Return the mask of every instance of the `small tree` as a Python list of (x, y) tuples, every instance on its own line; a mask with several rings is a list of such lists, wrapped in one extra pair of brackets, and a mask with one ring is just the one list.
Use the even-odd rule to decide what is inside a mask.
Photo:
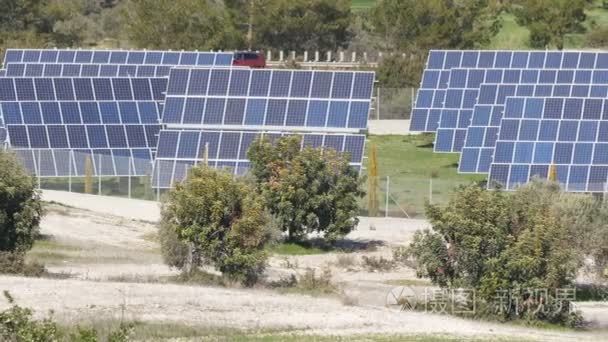
[[(169, 235), (172, 231), (179, 240), (190, 245), (192, 249), (193, 264), (209, 263), (229, 278), (240, 281), (247, 285), (255, 283), (265, 267), (267, 256), (264, 248), (271, 235), (267, 225), (267, 216), (263, 207), (263, 202), (251, 188), (241, 181), (233, 179), (232, 175), (203, 166), (191, 168), (184, 183), (178, 183), (169, 193), (162, 207), (162, 229), (167, 231)], [(176, 256), (187, 257), (185, 246), (176, 243), (172, 253)], [(187, 263), (178, 261), (171, 266), (184, 267)]]
[(289, 233), (289, 238), (297, 240), (312, 232), (321, 232), (328, 241), (333, 241), (344, 236), (353, 230), (358, 223), (357, 215), (359, 208), (357, 199), (364, 195), (360, 188), (360, 179), (357, 171), (349, 165), (347, 158), (331, 149), (301, 148), (301, 138), (298, 136), (282, 137), (274, 144), (266, 139), (261, 139), (253, 143), (248, 152), (248, 156), (251, 162), (251, 171), (258, 184), (258, 189), (265, 201), (266, 206), (284, 232)]
[[(559, 302), (555, 299), (559, 290), (573, 287), (576, 274), (585, 256), (581, 250), (595, 211), (592, 197), (575, 197), (561, 193), (558, 185), (535, 182), (511, 194), (495, 191), (488, 191), (476, 185), (461, 187), (445, 207), (427, 205), (427, 214), (432, 224), (432, 230), (417, 233), (409, 249), (409, 254), (415, 258), (418, 276), (428, 276), (437, 285), (444, 287), (475, 289), (479, 299), (487, 303), (495, 303), (496, 298), (503, 293), (509, 293), (508, 302), (500, 305), (500, 311), (486, 312), (490, 314), (498, 314), (507, 319), (522, 317), (564, 324), (580, 323), (579, 316), (570, 314), (568, 301)], [(546, 296), (541, 299), (527, 290), (546, 289)]]
[(39, 233), (39, 225), (43, 212), (42, 204), (33, 180), (13, 154), (6, 152), (0, 150), (0, 251), (5, 252), (16, 252), (23, 253), (32, 247), (35, 239)]

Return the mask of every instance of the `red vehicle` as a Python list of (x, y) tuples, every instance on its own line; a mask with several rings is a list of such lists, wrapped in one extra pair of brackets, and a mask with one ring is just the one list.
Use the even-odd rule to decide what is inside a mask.
[(260, 52), (253, 52), (249, 51), (247, 52), (235, 52), (233, 62), (233, 66), (244, 66), (252, 68), (266, 68), (266, 60), (264, 54)]

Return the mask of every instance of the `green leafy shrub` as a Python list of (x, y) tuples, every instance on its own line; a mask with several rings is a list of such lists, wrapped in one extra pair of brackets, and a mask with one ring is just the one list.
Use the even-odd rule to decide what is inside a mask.
[(27, 263), (25, 259), (25, 253), (18, 251), (13, 252), (0, 252), (0, 273), (6, 274), (10, 274), (21, 275), (29, 277), (39, 277), (45, 274), (46, 270), (44, 266), (40, 264), (36, 263)]
[[(186, 180), (170, 191), (162, 207), (162, 230), (168, 230), (164, 233), (170, 236), (171, 232), (175, 232), (179, 240), (184, 242), (188, 247), (188, 253), (185, 253), (185, 247), (172, 237), (172, 255), (177, 257), (170, 263), (174, 266), (185, 267), (190, 263), (194, 266), (208, 263), (232, 280), (239, 281), (247, 285), (253, 285), (262, 273), (266, 265), (267, 256), (265, 246), (272, 236), (268, 224), (268, 217), (263, 206), (263, 202), (252, 187), (235, 178), (230, 174), (202, 166), (192, 168)], [(191, 261), (178, 261), (185, 256)]]
[(29, 176), (23, 167), (13, 154), (0, 150), (0, 251), (6, 251), (10, 252), (19, 251), (24, 252), (32, 248), (34, 242), (39, 233), (39, 225), (43, 212), (42, 206), (38, 191), (35, 188), (33, 178)]
[(265, 206), (273, 216), (281, 230), (288, 233), (290, 240), (300, 240), (310, 233), (317, 232), (322, 234), (327, 241), (332, 242), (344, 236), (353, 230), (358, 222), (357, 215), (359, 210), (358, 199), (362, 194), (358, 172), (350, 166), (346, 158), (331, 149), (326, 150), (309, 148), (301, 149), (301, 138), (296, 136), (282, 138), (273, 143), (267, 139), (262, 139), (253, 143), (248, 152), (248, 156), (251, 162), (251, 172), (258, 186), (258, 190), (265, 202)]
[(445, 207), (427, 204), (427, 214), (432, 224), (432, 229), (416, 233), (407, 253), (415, 263), (418, 276), (430, 278), (433, 283), (445, 288), (462, 288), (475, 290), (477, 297), (487, 304), (494, 303), (500, 294), (509, 295), (505, 310), (501, 304), (499, 312), (493, 312), (505, 319), (522, 319), (580, 326), (580, 314), (570, 310), (570, 304), (575, 298), (563, 295), (567, 289), (574, 289), (574, 279), (585, 258), (584, 247), (589, 226), (597, 207), (592, 198), (562, 193), (557, 185), (535, 182), (511, 194), (498, 191), (488, 191), (475, 184), (458, 188), (454, 196)]

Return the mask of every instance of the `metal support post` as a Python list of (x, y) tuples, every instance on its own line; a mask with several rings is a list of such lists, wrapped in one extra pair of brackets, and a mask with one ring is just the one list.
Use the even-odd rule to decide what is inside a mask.
[(387, 218), (388, 217), (389, 203), (390, 183), (390, 176), (387, 176), (386, 179), (386, 186), (385, 211), (385, 218)]

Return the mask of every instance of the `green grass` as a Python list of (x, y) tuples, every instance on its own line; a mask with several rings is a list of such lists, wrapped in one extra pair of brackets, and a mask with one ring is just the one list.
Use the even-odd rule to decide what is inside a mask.
[[(516, 21), (515, 16), (509, 13), (503, 13), (501, 16), (502, 22), (502, 26), (498, 34), (494, 37), (486, 48), (491, 49), (530, 49), (528, 42), (530, 32), (527, 28), (519, 25)], [(604, 26), (608, 25), (608, 11), (602, 7), (602, 0), (596, 0), (589, 5), (586, 11), (587, 18), (583, 25), (587, 32), (597, 26)], [(567, 49), (577, 49), (585, 47), (585, 31), (580, 33), (574, 33), (566, 35), (564, 39), (564, 47)]]
[(282, 242), (268, 247), (269, 252), (280, 255), (291, 255), (295, 256), (302, 255), (308, 255), (321, 254), (329, 252), (330, 250), (312, 246), (306, 243)]
[[(249, 341), (262, 342), (306, 342), (310, 341), (319, 342), (349, 341), (362, 342), (389, 342), (396, 341), (419, 342), (450, 342), (463, 341), (462, 337), (446, 335), (423, 334), (409, 335), (405, 334), (397, 335), (353, 335), (349, 336), (313, 335), (303, 335), (304, 331), (290, 330), (244, 330), (236, 328), (222, 328), (190, 326), (184, 324), (166, 323), (154, 323), (134, 322), (130, 338), (139, 341), (163, 341), (171, 339), (180, 339), (202, 341), (226, 341), (245, 342)], [(107, 336), (110, 331), (116, 331), (121, 323), (117, 321), (99, 321), (84, 323), (81, 327), (96, 329), (102, 338)], [(492, 341), (506, 341), (513, 340), (505, 337), (472, 338), (465, 340), (469, 342)], [(68, 335), (77, 331), (75, 326), (64, 327), (60, 330)]]
[(376, 0), (352, 0), (352, 7), (350, 7), (354, 10), (363, 10), (368, 9), (374, 6), (376, 2)]
[(449, 198), (451, 192), (458, 185), (486, 179), (485, 175), (462, 175), (457, 173), (459, 154), (439, 154), (433, 152), (434, 135), (425, 134), (423, 135), (395, 136), (369, 136), (368, 150), (372, 142), (376, 145), (378, 157), (379, 187), (378, 194), (381, 212), (384, 208), (386, 183), (386, 176), (390, 176), (389, 183), (390, 203), (389, 210), (392, 215), (403, 215), (400, 208), (406, 211), (410, 217), (422, 217), (424, 213), (424, 202), (431, 199), (433, 203), (445, 203)]

